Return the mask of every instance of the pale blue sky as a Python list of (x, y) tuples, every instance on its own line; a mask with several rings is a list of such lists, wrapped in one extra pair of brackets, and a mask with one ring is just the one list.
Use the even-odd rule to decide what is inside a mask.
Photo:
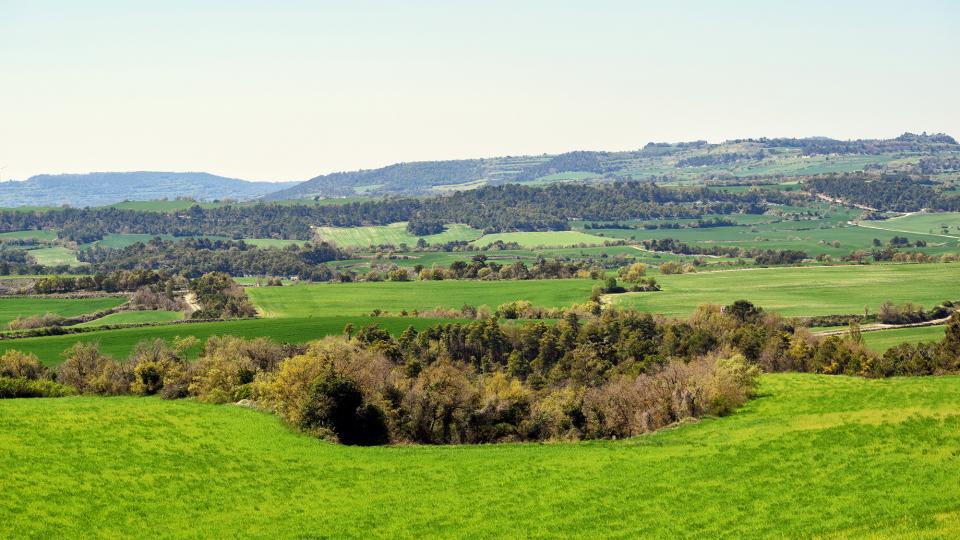
[(0, 0), (0, 163), (2, 179), (22, 179), (36, 173), (105, 170), (200, 170), (248, 179), (304, 179), (326, 172), (381, 166), (392, 162), (590, 149), (634, 149), (648, 142), (769, 136), (887, 137), (906, 131), (942, 131), (960, 137), (960, 55), (956, 49), (960, 17), (960, 1), (883, 2), (664, 1), (516, 2), (96, 1)]

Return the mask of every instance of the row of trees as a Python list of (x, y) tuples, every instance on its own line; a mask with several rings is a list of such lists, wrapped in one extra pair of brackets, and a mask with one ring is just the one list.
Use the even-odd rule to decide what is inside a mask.
[(922, 375), (960, 372), (960, 314), (952, 316), (943, 342), (897, 347), (877, 356), (864, 347), (856, 324), (846, 335), (821, 338), (797, 329), (744, 300), (727, 306), (703, 306), (686, 320), (671, 320), (631, 311), (608, 310), (596, 317), (580, 317), (571, 313), (552, 326), (539, 322), (502, 326), (495, 319), (438, 325), (419, 331), (409, 328), (396, 337), (373, 325), (359, 329), (347, 328), (343, 337), (329, 337), (307, 347), (231, 337), (212, 337), (204, 346), (198, 362), (186, 361), (193, 340), (151, 341), (138, 344), (127, 361), (118, 362), (101, 354), (95, 345), (78, 343), (65, 353), (65, 362), (52, 374), (31, 356), (9, 351), (0, 360), (0, 390), (21, 388), (34, 393), (43, 390), (28, 381), (48, 381), (51, 393), (156, 394), (169, 398), (192, 396), (201, 401), (221, 403), (245, 400), (275, 412), (297, 429), (350, 444), (378, 444), (386, 442), (461, 443), (632, 436), (687, 418), (729, 412), (749, 397), (760, 371), (799, 371), (867, 376)]
[(296, 276), (302, 279), (327, 282), (334, 274), (324, 263), (348, 256), (336, 247), (325, 242), (291, 245), (281, 248), (258, 248), (241, 241), (210, 240), (201, 238), (176, 241), (166, 241), (157, 237), (145, 243), (141, 242), (119, 249), (106, 249), (98, 246), (78, 252), (78, 260), (89, 263), (97, 272), (114, 272), (120, 270), (146, 269), (179, 273), (192, 279), (209, 272), (223, 272), (234, 276), (253, 275)]

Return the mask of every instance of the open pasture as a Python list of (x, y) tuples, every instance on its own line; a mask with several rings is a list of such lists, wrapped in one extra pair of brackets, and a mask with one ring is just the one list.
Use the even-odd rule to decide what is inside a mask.
[(889, 300), (898, 303), (909, 301), (930, 308), (943, 301), (960, 299), (960, 264), (886, 264), (821, 267), (792, 267), (764, 268), (656, 276), (663, 291), (615, 295), (607, 297), (615, 304), (651, 312), (682, 316), (691, 313), (700, 304), (728, 304), (744, 298), (768, 310), (787, 316), (806, 316), (863, 313), (865, 307), (875, 314), (883, 302)]
[(377, 309), (394, 314), (404, 310), (429, 310), (437, 307), (458, 308), (466, 304), (476, 307), (484, 305), (494, 309), (499, 305), (517, 300), (529, 300), (533, 305), (547, 307), (562, 307), (585, 302), (589, 299), (592, 287), (598, 282), (585, 279), (564, 279), (558, 280), (496, 281), (453, 281), (367, 282), (327, 284), (303, 284), (286, 287), (247, 288), (248, 296), (266, 317), (316, 317), (346, 315), (366, 315)]
[(103, 317), (84, 323), (77, 325), (79, 327), (94, 327), (123, 324), (134, 324), (164, 322), (169, 322), (183, 319), (183, 313), (174, 311), (154, 310), (138, 310), (134, 311), (123, 311), (107, 315)]
[(526, 248), (549, 247), (573, 247), (581, 244), (592, 245), (602, 245), (610, 239), (579, 231), (566, 231), (524, 232), (497, 233), (485, 235), (472, 243), (479, 247), (484, 247), (499, 241), (506, 243), (516, 242), (522, 247)]
[(943, 324), (938, 326), (911, 327), (869, 332), (864, 332), (862, 336), (867, 347), (876, 352), (881, 353), (902, 343), (908, 343), (915, 344), (921, 342), (941, 341), (944, 337), (945, 329), (946, 328)]
[(278, 342), (303, 343), (322, 338), (328, 335), (340, 335), (348, 322), (358, 327), (374, 323), (392, 333), (400, 333), (409, 326), (420, 328), (443, 322), (435, 319), (408, 317), (388, 317), (330, 316), (292, 319), (250, 319), (161, 325), (104, 330), (62, 335), (0, 340), (0, 355), (3, 351), (14, 349), (35, 354), (46, 364), (52, 366), (62, 362), (62, 352), (78, 341), (99, 343), (101, 351), (117, 358), (126, 358), (138, 341), (158, 338), (170, 341), (175, 337), (195, 336), (202, 342), (187, 352), (194, 358), (199, 354), (201, 343), (212, 335), (230, 335), (247, 338), (266, 337)]
[(960, 238), (960, 212), (933, 212), (929, 213), (918, 213), (886, 220), (868, 223), (873, 226), (914, 233), (922, 234), (945, 235)]
[(374, 245), (391, 245), (398, 246), (403, 243), (411, 247), (415, 246), (417, 242), (421, 238), (429, 244), (443, 244), (453, 241), (471, 241), (480, 237), (482, 232), (467, 225), (459, 224), (449, 224), (442, 233), (420, 237), (413, 235), (406, 230), (406, 221), (383, 226), (353, 227), (316, 227), (314, 231), (317, 239), (334, 243), (343, 248), (362, 248)]
[(0, 299), (0, 327), (4, 327), (16, 318), (51, 313), (67, 317), (73, 317), (89, 313), (94, 313), (121, 305), (128, 300), (124, 297), (78, 298), (73, 299), (46, 297), (48, 298), (20, 297), (5, 297)]
[(56, 231), (50, 230), (24, 230), (22, 231), (13, 231), (0, 233), (0, 240), (34, 240), (46, 242), (51, 242), (55, 240), (57, 235)]
[(880, 380), (796, 374), (763, 376), (758, 397), (730, 417), (707, 420), (628, 440), (573, 443), (454, 446), (346, 447), (326, 443), (295, 433), (269, 414), (235, 406), (131, 397), (0, 400), (0, 467), (4, 472), (4, 496), (0, 498), (0, 537), (123, 537), (149, 523), (150, 536), (399, 538), (416, 537), (697, 537), (701, 538), (846, 537), (946, 538), (960, 535), (960, 462), (954, 449), (960, 447), (960, 377), (921, 377)]

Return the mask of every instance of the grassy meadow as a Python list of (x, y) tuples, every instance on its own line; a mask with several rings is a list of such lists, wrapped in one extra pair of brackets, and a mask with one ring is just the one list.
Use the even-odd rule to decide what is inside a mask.
[(248, 288), (247, 294), (265, 317), (316, 317), (346, 315), (366, 315), (377, 309), (396, 314), (403, 310), (429, 310), (435, 308), (458, 308), (466, 304), (476, 307), (484, 305), (494, 309), (499, 305), (517, 300), (529, 300), (533, 305), (547, 307), (563, 307), (588, 301), (593, 287), (597, 282), (584, 279), (497, 281), (453, 281), (366, 282), (327, 284), (303, 284), (286, 287), (270, 287)]
[(946, 326), (941, 325), (938, 326), (912, 327), (878, 331), (866, 332), (862, 333), (865, 345), (875, 352), (881, 353), (902, 343), (914, 343), (935, 341), (939, 341), (943, 340)]
[(917, 233), (939, 234), (960, 237), (960, 212), (942, 212), (940, 213), (918, 213), (889, 219), (881, 222), (871, 223), (871, 225), (908, 232)]
[(200, 346), (208, 337), (216, 335), (232, 335), (247, 338), (268, 337), (278, 342), (303, 343), (342, 333), (345, 325), (351, 323), (358, 327), (369, 324), (375, 324), (395, 334), (400, 333), (409, 326), (423, 328), (443, 321), (426, 318), (403, 317), (326, 316), (320, 317), (273, 319), (248, 319), (178, 324), (171, 324), (92, 331), (72, 334), (0, 340), (0, 353), (12, 349), (33, 353), (46, 365), (53, 366), (62, 362), (62, 352), (77, 342), (98, 342), (101, 351), (119, 359), (126, 358), (137, 343), (143, 340), (156, 339), (172, 340), (176, 337), (195, 336), (202, 342), (188, 352), (188, 356), (195, 358), (200, 352)]
[(787, 316), (804, 316), (863, 313), (866, 306), (874, 314), (886, 299), (898, 303), (910, 301), (930, 308), (946, 300), (960, 300), (960, 264), (894, 264), (855, 266), (763, 268), (655, 276), (663, 291), (615, 295), (607, 297), (615, 304), (668, 315), (688, 315), (700, 304), (729, 304), (739, 299), (746, 299), (766, 309)]
[(383, 226), (353, 227), (317, 227), (313, 229), (318, 239), (334, 243), (341, 247), (348, 248), (362, 248), (374, 245), (390, 245), (399, 246), (402, 242), (411, 247), (415, 246), (421, 237), (429, 244), (442, 244), (452, 241), (471, 241), (480, 237), (482, 232), (467, 225), (459, 224), (449, 224), (442, 233), (420, 237), (413, 235), (406, 230), (406, 221)]
[(515, 242), (525, 248), (548, 247), (564, 247), (577, 246), (581, 244), (592, 245), (601, 245), (610, 239), (579, 231), (548, 231), (544, 232), (516, 232), (487, 234), (472, 243), (478, 247), (484, 247), (499, 241), (506, 243)]
[(34, 315), (43, 315), (47, 313), (51, 313), (67, 317), (73, 317), (89, 313), (94, 313), (121, 305), (128, 300), (124, 297), (77, 298), (73, 299), (46, 297), (48, 298), (22, 297), (5, 297), (0, 299), (0, 326), (4, 327), (17, 317), (26, 317)]
[(98, 319), (77, 325), (79, 327), (94, 327), (121, 324), (134, 324), (177, 321), (183, 319), (183, 313), (174, 311), (154, 310), (139, 310), (135, 311), (123, 311), (107, 315)]
[(455, 446), (344, 447), (299, 435), (268, 414), (234, 406), (131, 397), (0, 400), (0, 467), (4, 472), (4, 496), (0, 498), (0, 537), (114, 537), (145, 534), (155, 537), (334, 537), (341, 538), (492, 537), (689, 538), (856, 537), (943, 538), (960, 536), (960, 456), (960, 377), (923, 377), (880, 380), (795, 374), (763, 376), (758, 397), (730, 417), (705, 420), (629, 440), (568, 443)]

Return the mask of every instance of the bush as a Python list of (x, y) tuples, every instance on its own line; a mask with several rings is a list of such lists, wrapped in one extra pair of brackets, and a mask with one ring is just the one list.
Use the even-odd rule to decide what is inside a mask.
[(386, 402), (384, 394), (390, 391), (391, 363), (380, 353), (360, 348), (357, 343), (334, 337), (327, 337), (320, 341), (312, 343), (306, 352), (287, 359), (281, 362), (275, 372), (264, 380), (258, 389), (266, 405), (275, 411), (289, 424), (295, 426), (303, 425), (306, 406), (312, 395), (312, 386), (322, 375), (333, 372), (357, 382), (365, 396), (367, 402), (379, 405)]
[(59, 315), (51, 313), (47, 313), (41, 316), (36, 315), (25, 317), (17, 317), (7, 325), (9, 330), (25, 330), (62, 325), (66, 318)]
[(683, 267), (678, 262), (672, 261), (668, 261), (659, 265), (659, 270), (661, 274), (667, 275), (674, 274), (678, 274), (683, 272)]
[(31, 353), (24, 353), (12, 349), (4, 352), (0, 359), (0, 377), (19, 378), (34, 380), (49, 379), (51, 375), (50, 371), (42, 364), (36, 356)]
[(5, 398), (55, 397), (61, 397), (75, 394), (77, 389), (48, 380), (36, 380), (20, 377), (12, 378), (14, 377), (0, 377), (0, 399)]
[(98, 343), (77, 342), (64, 353), (65, 361), (57, 368), (56, 375), (57, 382), (75, 387), (80, 394), (124, 395), (130, 393), (130, 386), (133, 381), (133, 369), (129, 363), (118, 363), (111, 358), (100, 353)]
[(713, 415), (722, 416), (730, 413), (743, 404), (750, 398), (758, 385), (760, 372), (757, 366), (748, 364), (742, 355), (737, 354), (729, 358), (720, 359), (715, 362), (710, 380), (707, 386), (707, 394), (708, 412)]

